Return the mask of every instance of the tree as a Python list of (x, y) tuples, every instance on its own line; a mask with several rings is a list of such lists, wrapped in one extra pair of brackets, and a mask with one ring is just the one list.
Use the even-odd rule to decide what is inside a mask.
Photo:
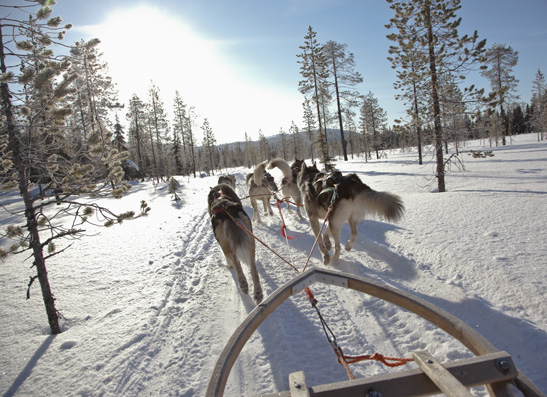
[(347, 45), (338, 43), (333, 41), (329, 41), (324, 45), (324, 50), (330, 69), (330, 75), (334, 79), (333, 83), (335, 92), (338, 119), (340, 130), (341, 140), (344, 159), (346, 161), (348, 160), (347, 153), (347, 143), (344, 136), (344, 130), (343, 126), (341, 98), (343, 98), (350, 103), (350, 105), (354, 103), (358, 95), (357, 93), (348, 90), (352, 87), (364, 81), (359, 73), (354, 71), (355, 65), (354, 57), (353, 53), (346, 53)]
[(292, 134), (293, 138), (293, 142), (294, 156), (295, 159), (299, 159), (303, 157), (301, 157), (302, 144), (301, 139), (299, 136), (299, 130), (294, 121), (292, 121), (291, 126), (289, 130), (290, 134)]
[(129, 133), (129, 139), (133, 153), (133, 159), (135, 159), (138, 166), (142, 173), (145, 175), (147, 174), (146, 163), (146, 157), (145, 122), (145, 106), (135, 93), (129, 101), (129, 108), (125, 118), (130, 122)]
[[(152, 152), (156, 177), (158, 182), (167, 174), (165, 154), (163, 154), (164, 150), (164, 143), (167, 139), (167, 135), (168, 125), (167, 116), (164, 104), (160, 96), (160, 90), (152, 81), (149, 90), (149, 100), (147, 108), (147, 114), (149, 131), (152, 148)], [(154, 144), (154, 137), (155, 139), (155, 145)], [(156, 148), (154, 151), (154, 145)]]
[(116, 147), (119, 152), (125, 151), (125, 139), (123, 130), (123, 126), (120, 124), (118, 115), (116, 114), (115, 118), (114, 131), (114, 142)]
[(74, 130), (79, 134), (81, 130), (85, 142), (89, 133), (95, 129), (98, 123), (103, 122), (106, 126), (110, 126), (109, 121), (107, 116), (110, 110), (117, 107), (121, 107), (118, 103), (114, 84), (110, 76), (107, 75), (108, 67), (107, 63), (101, 61), (102, 53), (99, 52), (98, 47), (100, 43), (100, 39), (92, 39), (87, 42), (83, 40), (76, 42), (70, 51), (71, 55), (71, 67), (70, 71), (78, 76), (74, 83), (76, 90), (74, 94), (74, 111), (73, 124), (80, 127)]
[(203, 147), (207, 150), (208, 170), (208, 174), (210, 170), (214, 176), (215, 163), (213, 159), (214, 157), (214, 151), (216, 143), (216, 139), (214, 135), (213, 131), (207, 118), (205, 118), (201, 127), (203, 131)]
[(313, 111), (310, 104), (310, 101), (307, 97), (302, 105), (303, 105), (304, 111), (304, 116), (303, 114), (304, 120), (305, 130), (309, 141), (311, 154), (311, 158), (312, 164), (315, 160), (314, 159), (313, 143), (314, 141), (313, 132), (316, 127)]
[[(394, 33), (387, 35), (387, 38), (398, 43), (390, 47), (388, 60), (392, 62), (392, 68), (397, 70), (397, 80), (394, 84), (394, 88), (401, 92), (395, 96), (397, 100), (401, 100), (409, 105), (407, 112), (411, 119), (411, 125), (415, 132), (419, 163), (421, 166), (423, 162), (422, 147), (422, 126), (426, 117), (428, 102), (423, 100), (427, 97), (428, 90), (427, 77), (427, 58), (425, 53), (420, 47), (416, 41), (418, 37), (416, 26), (397, 21), (397, 26), (399, 30), (399, 34)], [(385, 26), (389, 29), (395, 25), (395, 21)]]
[(377, 99), (371, 91), (367, 95), (363, 96), (363, 102), (361, 108), (361, 121), (363, 129), (363, 133), (373, 138), (371, 140), (373, 149), (376, 153), (376, 158), (380, 159), (379, 151), (382, 146), (382, 139), (380, 135), (381, 131), (387, 126), (387, 114), (379, 104)]
[[(471, 36), (459, 36), (458, 29), (462, 18), (457, 18), (456, 13), (461, 7), (460, 0), (415, 0), (411, 2), (390, 0), (386, 0), (395, 12), (395, 17), (390, 20), (389, 28), (397, 28), (398, 34), (389, 37), (399, 43), (405, 40), (427, 55), (427, 62), (428, 66), (423, 75), (427, 77), (429, 85), (430, 108), (433, 120), (433, 127), (435, 144), (436, 172), (439, 192), (445, 192), (445, 164), (443, 156), (443, 133), (440, 102), (441, 98), (440, 73), (452, 73), (461, 80), (465, 79), (465, 74), (478, 64), (483, 53), (486, 40), (479, 41), (477, 31)], [(470, 95), (479, 96), (483, 93), (472, 86), (465, 90)]]
[(543, 140), (545, 136), (547, 127), (547, 86), (545, 78), (540, 69), (538, 69), (535, 79), (533, 82), (532, 95), (532, 105), (530, 108), (530, 112), (532, 113), (531, 122), (538, 135), (538, 141)]
[(502, 145), (506, 145), (506, 136), (510, 134), (508, 117), (504, 105), (511, 96), (512, 92), (516, 89), (518, 81), (513, 74), (513, 68), (518, 64), (518, 52), (514, 50), (509, 46), (499, 44), (495, 44), (485, 52), (485, 63), (489, 67), (481, 71), (481, 75), (485, 77), (489, 80), (492, 90), (492, 97), (496, 97), (499, 106), (500, 114), (503, 123), (502, 140)]
[[(110, 146), (112, 137), (100, 119), (96, 120), (95, 129), (89, 130), (88, 147), (75, 152), (66, 137), (65, 118), (72, 113), (72, 108), (64, 101), (69, 93), (73, 92), (72, 84), (77, 76), (69, 71), (70, 63), (66, 57), (55, 56), (51, 48), (69, 26), (60, 27), (61, 17), (51, 17), (52, 8), (43, 6), (23, 20), (8, 17), (0, 19), (0, 106), (3, 118), (0, 133), (0, 185), (2, 189), (18, 189), (23, 201), (25, 222), (23, 226), (10, 225), (3, 237), (14, 238), (16, 242), (10, 249), (11, 254), (30, 251), (36, 273), (30, 279), (27, 291), (28, 298), (35, 279), (39, 281), (51, 333), (56, 334), (61, 332), (59, 317), (47, 272), (46, 261), (65, 250), (56, 251), (56, 241), (65, 238), (78, 238), (83, 231), (82, 226), (94, 215), (108, 225), (133, 217), (133, 211), (117, 215), (93, 202), (77, 200), (79, 196), (90, 196), (99, 197), (111, 194), (119, 198), (131, 186), (121, 182), (123, 175), (121, 161), (127, 158), (127, 153), (121, 153)], [(13, 6), (15, 16), (24, 7), (28, 10), (28, 4), (24, 2), (19, 6)], [(73, 217), (68, 227), (58, 219), (67, 216)], [(20, 74), (15, 74), (12, 69), (17, 65)], [(143, 213), (148, 211), (146, 204), (141, 208)], [(4, 37), (4, 27), (11, 33)], [(37, 183), (41, 189), (34, 189)]]
[(317, 114), (316, 115), (319, 127), (317, 139), (320, 145), (322, 152), (321, 156), (323, 160), (327, 161), (328, 157), (327, 137), (323, 127), (325, 123), (322, 119), (321, 107), (325, 104), (326, 100), (325, 96), (328, 95), (327, 84), (327, 78), (329, 77), (327, 60), (323, 51), (323, 47), (318, 42), (316, 38), (316, 33), (310, 25), (308, 31), (304, 39), (304, 45), (299, 46), (303, 53), (296, 55), (301, 59), (297, 62), (301, 65), (300, 72), (303, 78), (299, 83), (299, 91), (304, 95), (311, 94), (311, 100), (315, 105)]

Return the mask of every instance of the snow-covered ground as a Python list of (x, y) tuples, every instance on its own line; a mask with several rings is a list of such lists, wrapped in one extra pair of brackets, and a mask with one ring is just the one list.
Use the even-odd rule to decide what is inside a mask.
[[(149, 216), (106, 229), (88, 228), (89, 235), (47, 263), (58, 310), (65, 316), (62, 335), (50, 336), (38, 283), (32, 287), (30, 300), (24, 300), (32, 262), (20, 253), (0, 264), (0, 391), (1, 395), (78, 396), (203, 396), (214, 364), (231, 334), (255, 306), (250, 296), (242, 296), (214, 238), (206, 209), (206, 195), (218, 176), (199, 179), (180, 178), (182, 200), (176, 204), (167, 192), (167, 185), (137, 184), (123, 200), (111, 200), (108, 207), (122, 211), (138, 208), (141, 200), (146, 200), (152, 208)], [(477, 330), (498, 348), (511, 354), (518, 367), (543, 391), (547, 391), (547, 243), (547, 143), (538, 143), (535, 135), (515, 136), (508, 146), (490, 148), (486, 142), (474, 142), (461, 149), (493, 150), (494, 157), (476, 158), (462, 153), (465, 171), (453, 170), (447, 177), (447, 193), (435, 194), (434, 163), (418, 166), (416, 152), (390, 152), (387, 159), (338, 161), (337, 166), (343, 173), (355, 172), (373, 189), (394, 192), (403, 198), (406, 208), (405, 218), (396, 225), (370, 219), (359, 224), (359, 237), (352, 252), (343, 251), (339, 262), (330, 268), (375, 279), (414, 294), (450, 312)], [(304, 370), (309, 385), (347, 380), (346, 371), (336, 361), (315, 313), (303, 293), (287, 300), (258, 328), (234, 365), (225, 393), (229, 396), (247, 396), (287, 390), (289, 373)], [(388, 303), (351, 290), (317, 284), (312, 287), (320, 310), (347, 355), (381, 353), (387, 356), (410, 357), (413, 350), (426, 350), (442, 362), (472, 356), (466, 348), (442, 331), (414, 315)], [(283, 212), (290, 241), (282, 238), (280, 217), (276, 214), (253, 226), (258, 237), (297, 267), (302, 268), (314, 241), (308, 221)], [(295, 271), (261, 245), (257, 243), (257, 259), (265, 296), (293, 278)], [(368, 361), (351, 366), (356, 378), (402, 370), (384, 367), (381, 363)], [(12, 210), (19, 205), (16, 194), (1, 194), (0, 203)], [(247, 195), (243, 180), (248, 170), (235, 169), (240, 197)], [(314, 251), (310, 266), (323, 267), (318, 250)], [(15, 219), (2, 211), (0, 227)], [(343, 243), (349, 236), (347, 224), (341, 234)], [(245, 210), (252, 215), (249, 199), (245, 199)], [(401, 369), (416, 367), (412, 362)]]

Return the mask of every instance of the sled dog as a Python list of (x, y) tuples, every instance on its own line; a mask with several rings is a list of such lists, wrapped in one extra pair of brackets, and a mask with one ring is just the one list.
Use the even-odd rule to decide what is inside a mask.
[[(305, 161), (296, 159), (294, 161), (290, 166), (283, 158), (276, 158), (271, 160), (267, 167), (268, 169), (279, 168), (284, 176), (281, 183), (282, 185), (281, 190), (284, 198), (291, 199), (296, 205), (296, 211), (298, 216), (302, 219), (301, 206), (303, 206), (302, 195), (297, 183), (297, 177), (302, 167), (303, 162)], [(287, 203), (287, 209), (290, 214), (292, 211), (288, 202)]]
[(240, 289), (244, 294), (248, 294), (249, 289), (247, 280), (242, 270), (241, 262), (248, 264), (250, 268), (254, 289), (253, 298), (257, 304), (261, 302), (263, 298), (263, 294), (256, 265), (255, 250), (255, 241), (253, 237), (239, 226), (237, 223), (245, 227), (248, 231), (252, 232), (252, 224), (242, 205), (241, 201), (233, 189), (228, 184), (220, 184), (210, 189), (208, 196), (208, 208), (214, 235), (222, 250), (225, 256), (228, 268), (234, 267), (237, 274)]
[(221, 176), (220, 176), (218, 180), (218, 184), (227, 184), (230, 186), (235, 190), (236, 186), (236, 179), (235, 175), (229, 174)]
[(253, 210), (253, 216), (252, 221), (258, 220), (258, 222), (261, 222), (260, 214), (258, 208), (258, 200), (262, 201), (264, 208), (264, 215), (273, 215), (273, 210), (270, 203), (271, 193), (277, 191), (277, 186), (275, 183), (274, 179), (270, 174), (265, 172), (268, 161), (267, 160), (260, 163), (255, 167), (254, 172), (247, 175), (246, 182)]
[[(372, 189), (361, 181), (355, 173), (342, 176), (340, 172), (336, 172), (330, 175), (325, 175), (318, 170), (315, 164), (309, 168), (304, 163), (297, 179), (302, 195), (304, 204), (312, 230), (318, 241), (318, 245), (323, 257), (323, 262), (326, 266), (331, 260), (329, 253), (331, 246), (329, 234), (334, 238), (334, 250), (332, 262), (338, 261), (340, 254), (340, 230), (344, 223), (348, 222), (351, 230), (350, 238), (344, 247), (348, 251), (352, 249), (358, 236), (357, 225), (366, 216), (379, 216), (384, 217), (389, 221), (398, 221), (404, 213), (404, 206), (400, 197), (388, 192), (379, 192)], [(325, 218), (331, 203), (333, 208), (329, 216), (327, 229), (323, 237), (320, 235), (321, 225), (319, 220)]]

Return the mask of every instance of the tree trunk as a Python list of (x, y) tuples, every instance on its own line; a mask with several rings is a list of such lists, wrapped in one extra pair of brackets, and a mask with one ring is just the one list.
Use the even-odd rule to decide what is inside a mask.
[[(55, 307), (55, 301), (50, 287), (38, 229), (38, 224), (35, 212), (28, 188), (28, 181), (24, 164), (21, 154), (21, 149), (19, 140), (16, 134), (16, 130), (12, 110), (12, 105), (9, 91), (7, 83), (0, 83), (0, 95), (6, 118), (9, 143), (9, 147), (12, 152), (12, 156), (19, 180), (19, 187), (25, 206), (25, 213), (27, 220), (27, 227), (31, 236), (31, 245), (38, 278), (41, 286), (43, 299), (45, 306), (52, 335), (61, 333), (59, 322), (58, 313)], [(6, 72), (5, 58), (2, 33), (0, 28), (0, 68), (2, 73)]]
[(336, 73), (336, 64), (333, 60), (334, 73), (335, 83), (336, 96), (337, 104), (338, 118), (339, 122), (341, 139), (343, 155), (344, 157), (344, 161), (348, 161), (347, 150), (347, 143), (344, 136), (341, 107), (338, 83), (338, 79)]
[(435, 150), (436, 152), (436, 170), (438, 182), (438, 192), (445, 192), (445, 178), (444, 167), (443, 150), (442, 129), (440, 113), (440, 107), (438, 93), (436, 65), (436, 60), (433, 35), (430, 12), (430, 3), (426, 1), (425, 10), (425, 14), (427, 26), (427, 35), (429, 50), (430, 78), (431, 78), (432, 92), (431, 91), (433, 105), (434, 121)]

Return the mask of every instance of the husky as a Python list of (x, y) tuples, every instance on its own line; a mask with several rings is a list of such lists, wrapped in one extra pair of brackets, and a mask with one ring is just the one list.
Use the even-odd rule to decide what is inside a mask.
[(273, 215), (273, 210), (270, 201), (271, 193), (277, 191), (277, 185), (275, 184), (274, 177), (264, 171), (268, 162), (267, 160), (260, 163), (255, 167), (254, 172), (247, 175), (246, 182), (253, 210), (253, 216), (252, 221), (258, 220), (258, 222), (261, 222), (260, 214), (258, 208), (257, 200), (261, 200), (264, 207), (264, 215)]
[[(279, 168), (284, 176), (281, 183), (281, 190), (284, 198), (291, 198), (296, 205), (296, 210), (297, 214), (301, 219), (303, 218), (300, 209), (303, 205), (302, 199), (302, 195), (297, 183), (297, 177), (303, 165), (304, 161), (302, 160), (295, 159), (291, 166), (282, 158), (276, 158), (271, 160), (267, 167), (268, 169)], [(287, 203), (287, 209), (289, 213), (293, 213), (288, 202)]]
[(229, 174), (221, 176), (220, 176), (218, 180), (218, 184), (227, 184), (230, 186), (235, 190), (236, 186), (236, 179), (235, 175)]
[[(340, 230), (344, 223), (348, 222), (351, 230), (350, 238), (344, 247), (348, 251), (352, 249), (358, 236), (357, 225), (366, 216), (377, 216), (384, 217), (389, 221), (398, 221), (404, 213), (404, 206), (400, 196), (387, 192), (377, 192), (362, 182), (356, 174), (350, 174), (343, 176), (339, 171), (329, 175), (325, 175), (318, 170), (316, 164), (308, 167), (304, 163), (297, 179), (303, 198), (304, 206), (308, 216), (310, 224), (323, 258), (323, 262), (326, 266), (331, 260), (329, 253), (331, 246), (329, 234), (334, 238), (334, 251), (332, 259), (333, 264), (338, 261), (340, 254)], [(319, 220), (325, 218), (331, 204), (332, 208), (328, 221), (328, 226), (323, 239), (320, 234), (321, 226)]]
[(244, 294), (248, 294), (249, 286), (246, 278), (242, 270), (240, 261), (249, 265), (253, 282), (254, 291), (253, 298), (257, 304), (261, 302), (263, 298), (263, 294), (256, 265), (255, 250), (255, 239), (241, 227), (237, 223), (243, 226), (250, 232), (252, 232), (252, 224), (242, 205), (241, 201), (233, 189), (228, 184), (220, 184), (210, 189), (208, 196), (208, 209), (211, 220), (214, 235), (222, 250), (225, 256), (228, 268), (235, 267), (238, 279), (240, 289)]

